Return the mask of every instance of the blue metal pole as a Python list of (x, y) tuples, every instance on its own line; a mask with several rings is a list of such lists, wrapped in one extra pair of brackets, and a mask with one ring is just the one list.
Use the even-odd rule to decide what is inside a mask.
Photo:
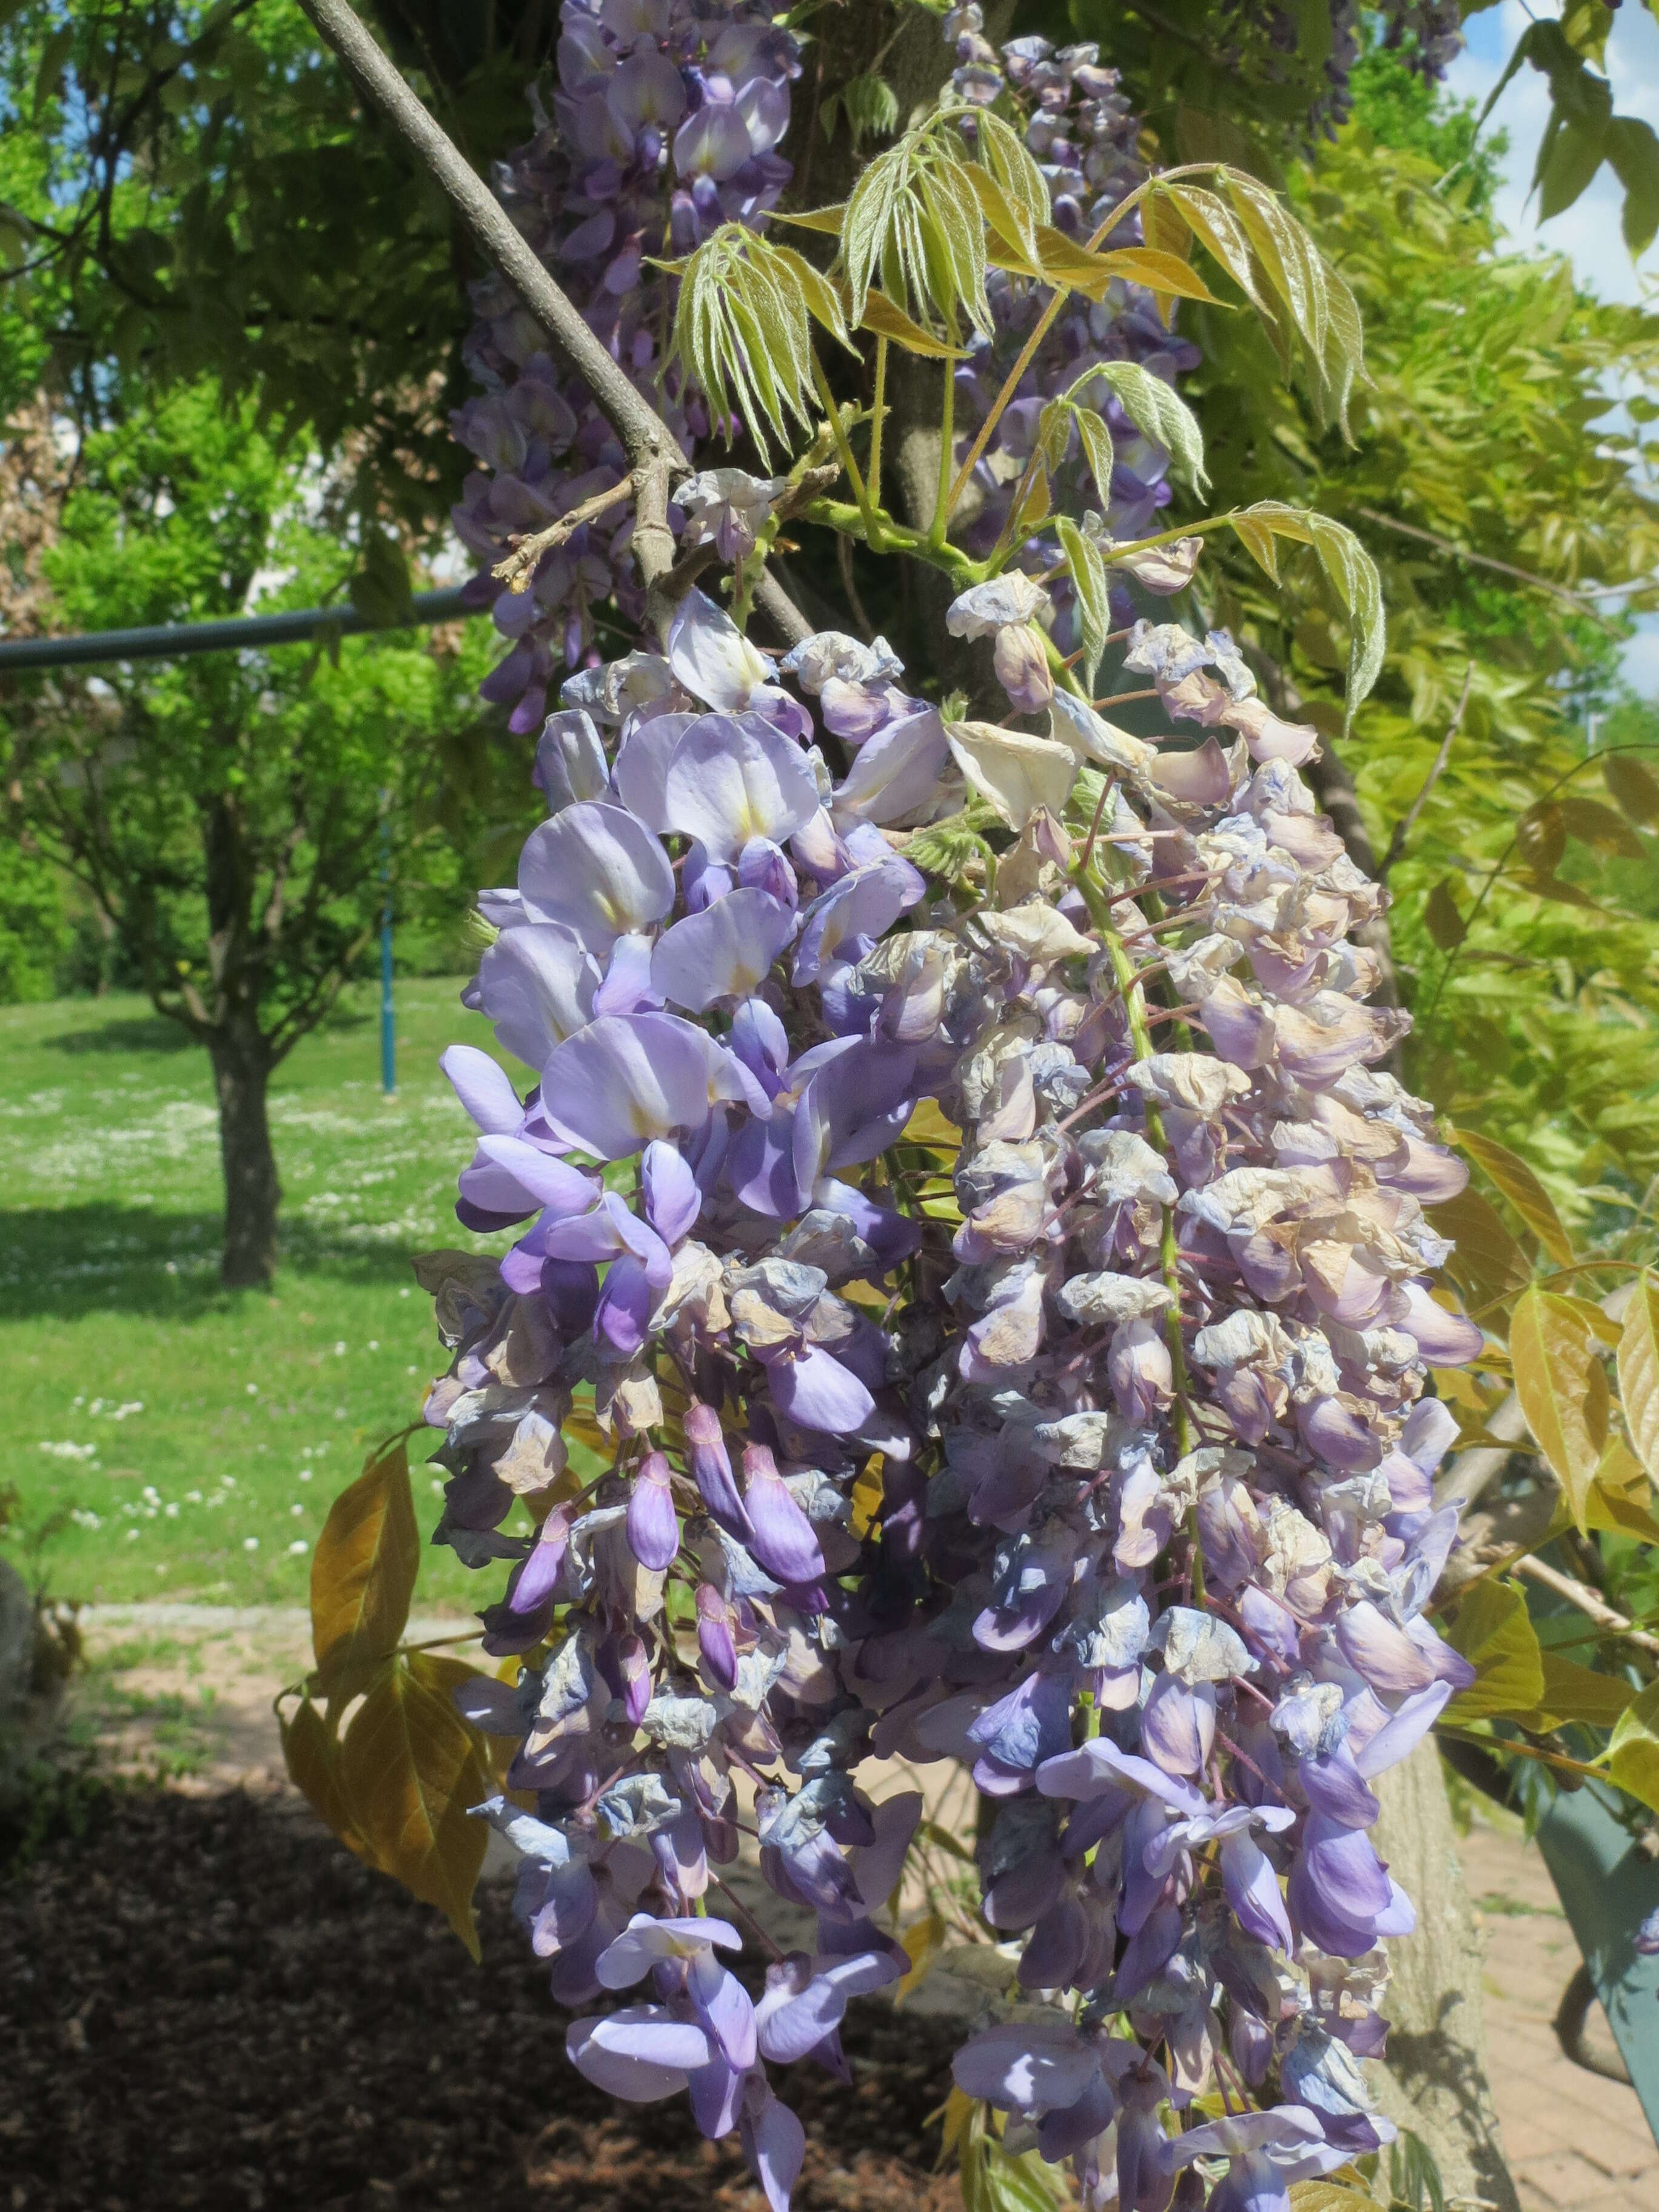
[(396, 1036), (392, 981), (392, 830), (387, 804), (389, 793), (382, 792), (382, 903), (380, 936), (381, 1018), (380, 1027), (382, 1085), (385, 1095), (392, 1097), (396, 1091)]

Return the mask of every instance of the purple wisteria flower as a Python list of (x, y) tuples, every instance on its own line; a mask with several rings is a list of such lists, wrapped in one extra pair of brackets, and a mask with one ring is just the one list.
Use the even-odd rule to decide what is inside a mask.
[[(540, 779), (553, 811), (531, 838), (466, 1000), (524, 1065), (518, 1082), (475, 1047), (452, 1047), (444, 1064), (479, 1133), (458, 1208), (469, 1227), (518, 1230), (495, 1288), (445, 1296), (455, 1360), (427, 1401), (449, 1479), (439, 1535), (471, 1564), (506, 1563), (506, 1598), (484, 1611), (487, 1650), (523, 1658), (517, 1683), (478, 1690), (535, 1815), (487, 1808), (524, 1855), (519, 1908), (562, 2002), (648, 1989), (568, 2031), (573, 2063), (623, 2099), (684, 2094), (705, 2133), (737, 2133), (773, 2203), (784, 2205), (802, 2143), (772, 2073), (809, 2059), (839, 2071), (846, 2004), (894, 1981), (908, 1963), (882, 1916), (901, 1879), (921, 1797), (871, 1799), (860, 1780), (868, 1758), (962, 1762), (988, 1809), (976, 1856), (987, 1927), (1020, 1945), (1014, 2011), (963, 2046), (957, 2079), (1075, 2172), (1089, 2199), (1164, 2211), (1177, 2186), (1251, 2212), (1387, 2140), (1358, 2068), (1383, 2047), (1384, 1947), (1413, 1914), (1372, 1844), (1376, 1778), (1413, 1750), (1471, 1672), (1425, 1615), (1456, 1526), (1432, 1481), (1456, 1426), (1425, 1377), (1479, 1352), (1481, 1332), (1429, 1293), (1448, 1249), (1422, 1211), (1462, 1185), (1426, 1109), (1382, 1067), (1401, 1018), (1366, 1003), (1376, 971), (1352, 934), (1379, 907), (1281, 748), (1221, 719), (1254, 693), (1225, 635), (1138, 629), (1136, 664), (1230, 736), (1199, 757), (1115, 734), (1057, 678), (1048, 738), (939, 720), (888, 648), (822, 632), (775, 665), (706, 597), (685, 598), (664, 647), (570, 678)], [(815, 1919), (815, 1942), (757, 1973), (708, 1895), (748, 1826), (770, 1888)], [(966, 795), (954, 764), (967, 745), (1008, 827), (994, 885), (928, 878), (902, 848)], [(1018, 576), (963, 596), (956, 628), (1028, 623), (1036, 586)], [(915, 1149), (921, 1107), (960, 1134), (948, 1210), (917, 1203), (938, 1156)], [(577, 1405), (610, 1440), (610, 1463), (583, 1487), (560, 1433)], [(863, 764), (897, 732), (928, 769), (875, 783)], [(1048, 799), (1019, 797), (1023, 741), (1058, 758)], [(1188, 2122), (1219, 2080), (1225, 2116)], [(1067, 825), (1099, 821), (1088, 865)]]

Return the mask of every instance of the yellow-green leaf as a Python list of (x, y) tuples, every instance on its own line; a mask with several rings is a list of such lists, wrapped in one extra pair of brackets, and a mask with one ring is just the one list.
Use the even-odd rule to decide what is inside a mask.
[(311, 1611), (313, 1648), (320, 1684), (333, 1704), (347, 1700), (363, 1686), (380, 1663), (395, 1649), (406, 1622), (417, 1568), (419, 1547), (404, 1443), (401, 1440), (381, 1456), (369, 1459), (362, 1475), (334, 1500), (313, 1554), (311, 1576)]
[(1503, 1302), (1529, 1284), (1532, 1271), (1529, 1261), (1490, 1203), (1475, 1191), (1468, 1188), (1455, 1198), (1431, 1207), (1428, 1215), (1435, 1230), (1455, 1242), (1449, 1271), (1478, 1305)]
[(1529, 1287), (1516, 1302), (1510, 1326), (1510, 1351), (1516, 1393), (1530, 1432), (1564, 1490), (1581, 1533), (1586, 1531), (1585, 1502), (1608, 1435), (1609, 1397), (1607, 1381), (1594, 1336), (1570, 1300), (1534, 1287)]
[(408, 1665), (392, 1664), (371, 1685), (340, 1747), (340, 1778), (343, 1797), (355, 1826), (376, 1863), (423, 1901), (438, 1906), (476, 1959), (480, 1954), (471, 1901), (487, 1844), (487, 1828), (469, 1810), (490, 1794), (493, 1787), (475, 1738), (452, 1704), (443, 1668), (433, 1668), (427, 1655), (416, 1655)]
[(1494, 1139), (1476, 1131), (1459, 1130), (1455, 1141), (1505, 1197), (1550, 1257), (1563, 1267), (1574, 1264), (1574, 1248), (1552, 1200), (1531, 1167), (1521, 1158)]
[(1607, 1774), (1621, 1788), (1655, 1811), (1659, 1811), (1659, 1682), (1650, 1685), (1626, 1707), (1616, 1723), (1605, 1756)]
[(340, 1784), (338, 1741), (314, 1704), (306, 1698), (291, 1716), (278, 1716), (281, 1741), (289, 1775), (332, 1833), (361, 1855), (363, 1848), (354, 1830)]
[(1641, 763), (1623, 753), (1611, 752), (1600, 758), (1602, 780), (1609, 793), (1626, 814), (1638, 822), (1650, 824), (1659, 823), (1659, 781)]
[(932, 1911), (904, 1929), (899, 1939), (910, 1965), (894, 1989), (894, 2002), (900, 2002), (921, 1985), (943, 1946), (948, 1931), (943, 1917), (935, 1911)]
[(866, 295), (860, 326), (893, 342), (913, 353), (934, 358), (961, 359), (963, 349), (949, 345), (917, 323), (887, 295), (872, 286)]
[(845, 203), (821, 210), (788, 212), (775, 211), (771, 221), (839, 238), (842, 234), (847, 211)]
[(1449, 1703), (1444, 1717), (1456, 1725), (1498, 1715), (1526, 1714), (1537, 1706), (1545, 1694), (1540, 1650), (1522, 1594), (1512, 1586), (1492, 1577), (1475, 1583), (1461, 1602), (1447, 1634), (1451, 1645), (1476, 1668), (1476, 1681)]
[(1376, 2199), (1369, 2192), (1347, 2188), (1322, 2179), (1293, 2184), (1288, 2194), (1291, 2212), (1376, 2212)]
[(1540, 1734), (1571, 1722), (1601, 1728), (1613, 1728), (1637, 1694), (1631, 1684), (1621, 1677), (1599, 1673), (1563, 1655), (1545, 1650), (1541, 1656), (1543, 1690), (1536, 1710), (1523, 1717), (1526, 1728)]
[[(1203, 304), (1221, 305), (1193, 267), (1181, 257), (1149, 247), (1130, 247), (1086, 256), (1060, 233), (1045, 229), (1038, 233), (1038, 242), (1044, 267), (1054, 281), (1067, 283), (1099, 297), (1113, 276), (1120, 276), (1164, 297), (1190, 299)], [(1077, 284), (1072, 277), (1055, 276), (1055, 270), (1065, 266), (1070, 255), (1096, 263), (1099, 276), (1088, 271), (1092, 282)]]
[(1433, 887), (1428, 895), (1424, 911), (1425, 924), (1434, 944), (1442, 951), (1453, 951), (1468, 935), (1468, 927), (1455, 902), (1449, 879), (1442, 878)]
[(1659, 1285), (1651, 1275), (1642, 1275), (1626, 1313), (1617, 1354), (1617, 1368), (1626, 1420), (1635, 1450), (1650, 1477), (1659, 1479)]

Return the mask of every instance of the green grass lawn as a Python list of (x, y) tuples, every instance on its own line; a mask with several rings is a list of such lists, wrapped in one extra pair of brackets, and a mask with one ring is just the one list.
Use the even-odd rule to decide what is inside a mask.
[[(453, 1220), (453, 1178), (471, 1152), (471, 1126), (435, 1065), (446, 1042), (489, 1042), (485, 1025), (458, 1006), (456, 980), (399, 983), (399, 1093), (388, 1101), (379, 1088), (378, 991), (365, 987), (276, 1071), (270, 1109), (283, 1195), (282, 1268), (274, 1292), (224, 1292), (216, 1277), (222, 1202), (216, 1117), (207, 1055), (136, 997), (0, 1008), (0, 1331), (10, 1398), (0, 1477), (21, 1494), (21, 1516), (4, 1540), (20, 1565), (32, 1531), (64, 1516), (40, 1553), (54, 1594), (86, 1601), (189, 1598), (216, 1603), (304, 1602), (311, 1548), (330, 1504), (378, 1439), (416, 1418), (427, 1379), (445, 1364), (427, 1298), (411, 1281), (410, 1255), (443, 1244), (484, 1247)], [(416, 1605), (471, 1608), (491, 1596), (444, 1551), (426, 1553)], [(436, 1480), (416, 1471), (416, 1506), (428, 1529), (437, 1516)]]

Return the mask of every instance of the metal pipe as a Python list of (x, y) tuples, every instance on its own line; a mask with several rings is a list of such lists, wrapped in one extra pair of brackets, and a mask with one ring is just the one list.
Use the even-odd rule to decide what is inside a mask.
[(471, 612), (462, 605), (464, 586), (455, 586), (412, 595), (409, 619), (388, 623), (371, 622), (349, 605), (189, 623), (161, 625), (71, 636), (0, 640), (0, 671), (181, 657), (204, 652), (267, 647), (303, 640), (326, 628), (343, 635), (380, 630), (396, 631), (457, 618)]

